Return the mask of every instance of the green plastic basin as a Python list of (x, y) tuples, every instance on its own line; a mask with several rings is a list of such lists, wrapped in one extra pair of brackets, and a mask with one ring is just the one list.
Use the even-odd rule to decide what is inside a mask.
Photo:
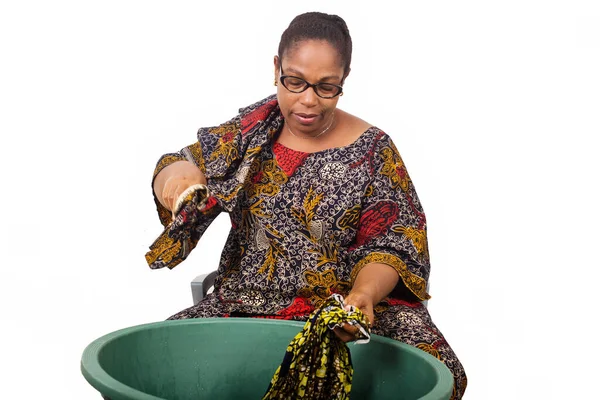
[[(304, 327), (302, 322), (240, 318), (220, 318), (165, 321), (135, 326), (113, 332), (99, 338), (88, 345), (82, 355), (81, 370), (86, 380), (106, 398), (113, 400), (134, 399), (261, 399), (291, 340)], [(354, 370), (351, 397), (355, 399), (399, 399), (448, 400), (452, 392), (453, 378), (446, 366), (430, 354), (400, 342), (372, 334), (371, 342), (365, 345), (349, 344)]]

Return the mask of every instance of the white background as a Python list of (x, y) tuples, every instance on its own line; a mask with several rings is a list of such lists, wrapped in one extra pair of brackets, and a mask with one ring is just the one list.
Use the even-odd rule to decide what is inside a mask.
[(282, 32), (297, 13), (316, 10), (339, 14), (346, 20), (354, 41), (352, 71), (339, 106), (388, 131), (398, 146), (427, 213), (432, 264), (430, 313), (466, 367), (469, 383), (466, 399), (591, 398), (597, 388), (598, 224), (598, 137), (600, 133), (600, 11), (589, 1), (420, 1), (382, 2), (374, 1), (233, 2), (101, 1), (3, 2), (0, 8), (0, 138), (1, 142), (0, 303), (1, 309), (0, 369), (2, 398), (99, 399), (99, 395), (81, 376), (78, 363), (86, 345), (101, 335), (128, 326), (161, 320), (192, 304), (189, 283), (197, 274), (215, 269), (230, 223), (225, 215), (219, 217), (190, 258), (174, 270), (150, 271), (143, 258), (148, 246), (161, 231), (151, 194), (150, 177), (159, 156), (193, 142), (198, 127), (218, 124), (237, 114), (237, 110), (274, 92), (272, 62)]

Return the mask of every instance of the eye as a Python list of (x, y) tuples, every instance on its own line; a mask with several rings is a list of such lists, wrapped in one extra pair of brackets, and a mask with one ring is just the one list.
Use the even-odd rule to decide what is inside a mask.
[(340, 89), (336, 86), (331, 84), (324, 83), (322, 83), (317, 86), (319, 91), (322, 95), (329, 96), (336, 95), (339, 90)]
[(285, 85), (290, 89), (299, 89), (303, 88), (306, 84), (307, 83), (303, 80), (299, 78), (293, 77), (286, 77), (284, 80)]

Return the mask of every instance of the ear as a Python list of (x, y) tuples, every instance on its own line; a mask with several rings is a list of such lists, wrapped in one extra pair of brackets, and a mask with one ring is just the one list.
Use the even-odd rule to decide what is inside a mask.
[(277, 80), (279, 75), (280, 69), (279, 57), (276, 54), (274, 57), (274, 68), (275, 80)]
[(344, 83), (349, 74), (350, 74), (351, 68), (348, 68), (348, 71), (344, 76), (341, 83), (342, 83), (342, 87)]

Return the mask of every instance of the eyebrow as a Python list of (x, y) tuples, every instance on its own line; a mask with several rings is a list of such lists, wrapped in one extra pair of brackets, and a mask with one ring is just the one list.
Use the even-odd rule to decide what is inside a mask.
[[(287, 68), (286, 68), (288, 72), (293, 74), (296, 76), (300, 77), (304, 77), (304, 75), (299, 71), (291, 67)], [(336, 75), (329, 75), (331, 76), (326, 76), (321, 78), (319, 81), (320, 82), (327, 80), (338, 80), (342, 79), (338, 76)], [(281, 66), (282, 70), (283, 72), (283, 68)]]

